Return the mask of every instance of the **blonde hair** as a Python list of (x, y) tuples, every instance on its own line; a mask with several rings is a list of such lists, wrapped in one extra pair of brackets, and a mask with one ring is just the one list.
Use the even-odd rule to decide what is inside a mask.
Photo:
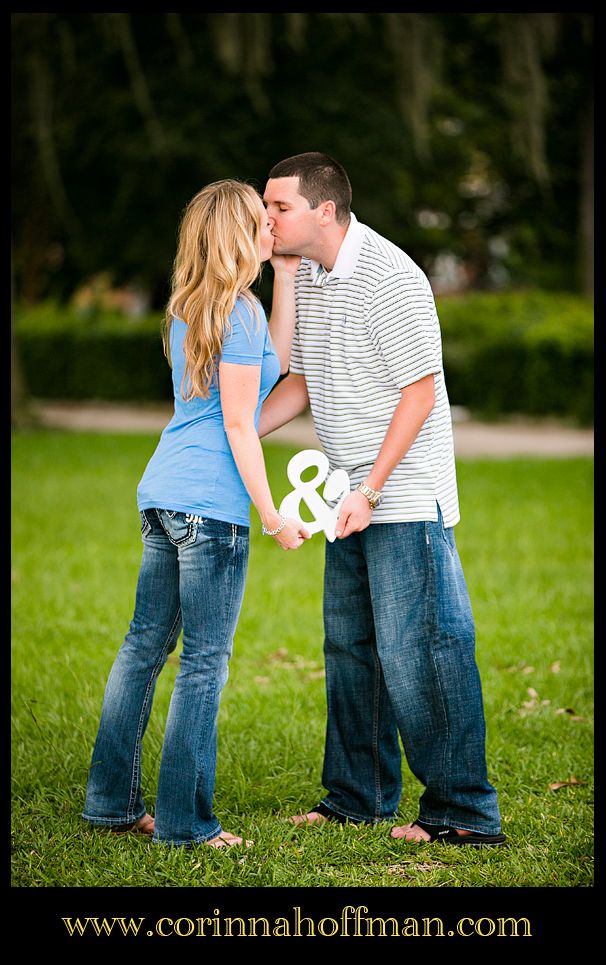
[(180, 225), (177, 251), (173, 269), (171, 294), (166, 311), (163, 334), (164, 351), (171, 365), (170, 334), (173, 318), (179, 318), (187, 324), (187, 331), (184, 342), (185, 368), (181, 390), (187, 402), (197, 396), (204, 398), (208, 396), (225, 335), (230, 331), (229, 318), (239, 297), (248, 302), (258, 323), (258, 300), (250, 289), (261, 271), (260, 233), (261, 227), (261, 210), (258, 203), (259, 195), (249, 184), (232, 179), (226, 179), (207, 185), (187, 204)]

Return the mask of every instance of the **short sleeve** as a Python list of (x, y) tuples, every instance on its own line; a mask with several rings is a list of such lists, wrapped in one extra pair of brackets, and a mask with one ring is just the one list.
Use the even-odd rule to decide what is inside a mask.
[(298, 323), (296, 323), (294, 331), (292, 341), (289, 365), (289, 371), (295, 374), (304, 375), (303, 363), (301, 349), (298, 327)]
[(367, 316), (367, 324), (370, 338), (383, 359), (396, 386), (401, 389), (431, 374), (439, 373), (442, 368), (440, 329), (434, 301), (427, 279), (402, 271), (396, 271), (380, 281), (373, 295)]
[(267, 322), (265, 313), (260, 303), (256, 303), (256, 315), (251, 304), (240, 298), (230, 316), (230, 324), (231, 330), (225, 336), (223, 343), (221, 358), (222, 362), (253, 365), (261, 365), (264, 353), (267, 330)]

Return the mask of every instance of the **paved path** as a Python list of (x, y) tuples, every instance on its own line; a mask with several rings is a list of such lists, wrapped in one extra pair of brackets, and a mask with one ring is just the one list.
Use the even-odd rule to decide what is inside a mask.
[[(508, 458), (513, 456), (556, 457), (594, 456), (594, 429), (583, 429), (561, 426), (556, 423), (526, 420), (497, 423), (481, 423), (468, 418), (464, 410), (453, 407), (453, 423), (456, 455), (463, 458), (468, 457)], [(86, 402), (36, 402), (35, 409), (42, 426), (83, 431), (138, 433), (151, 432), (160, 433), (171, 417), (172, 409), (171, 405), (134, 405)], [(320, 448), (310, 415), (304, 415), (267, 437), (268, 440), (306, 448)]]

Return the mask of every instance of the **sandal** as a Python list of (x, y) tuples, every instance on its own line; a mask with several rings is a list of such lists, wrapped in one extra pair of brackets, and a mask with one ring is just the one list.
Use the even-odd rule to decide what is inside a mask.
[(125, 825), (110, 826), (110, 830), (117, 834), (125, 833), (131, 831), (149, 835), (153, 834), (155, 825), (154, 818), (150, 815), (146, 813), (138, 820)]
[(491, 835), (475, 832), (464, 835), (459, 834), (455, 827), (443, 825), (432, 825), (417, 819), (412, 826), (416, 826), (420, 828), (430, 835), (429, 842), (425, 843), (437, 842), (452, 844), (461, 846), (465, 845), (474, 847), (491, 846), (497, 846), (506, 842), (506, 835), (502, 833)]
[[(344, 816), (333, 811), (322, 802), (308, 811), (307, 814), (318, 814), (327, 821), (334, 821), (341, 824), (344, 824), (351, 820), (351, 819)], [(297, 821), (293, 818), (290, 819), (292, 823), (299, 825), (306, 824), (325, 823), (312, 820), (307, 820), (306, 816), (302, 816), (302, 821)]]

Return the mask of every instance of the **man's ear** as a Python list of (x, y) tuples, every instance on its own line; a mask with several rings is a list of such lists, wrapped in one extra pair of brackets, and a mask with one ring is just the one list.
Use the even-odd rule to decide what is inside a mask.
[(336, 212), (336, 206), (334, 201), (329, 200), (324, 202), (323, 202), (318, 206), (319, 210), (319, 224), (324, 226), (329, 224), (335, 220)]

